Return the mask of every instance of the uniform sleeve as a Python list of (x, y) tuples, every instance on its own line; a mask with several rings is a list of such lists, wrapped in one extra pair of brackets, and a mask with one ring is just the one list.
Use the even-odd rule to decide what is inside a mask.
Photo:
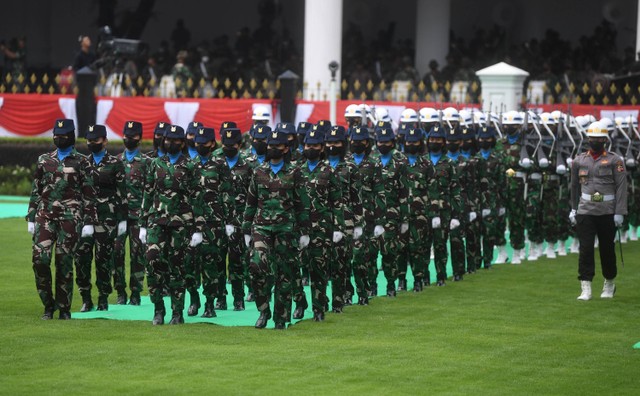
[(399, 224), (408, 222), (409, 216), (409, 205), (408, 201), (409, 191), (409, 187), (407, 177), (407, 165), (406, 160), (401, 162), (400, 161), (399, 172), (399, 183), (398, 200), (400, 208), (399, 215)]
[(194, 166), (194, 162), (189, 162), (188, 165), (190, 169), (191, 181), (189, 185), (190, 191), (190, 198), (195, 228), (197, 232), (202, 232), (205, 224), (204, 209), (204, 202), (205, 190), (203, 185), (200, 181), (200, 171), (198, 167)]
[(332, 214), (334, 231), (340, 231), (346, 234), (347, 231), (345, 217), (345, 198), (343, 190), (342, 191), (341, 181), (335, 170), (331, 170), (330, 181), (329, 198)]
[(142, 205), (139, 221), (140, 227), (147, 227), (148, 220), (151, 207), (153, 200), (153, 192), (156, 163), (157, 159), (154, 159), (148, 162), (147, 171), (144, 186)]
[(364, 211), (359, 191), (357, 187), (361, 183), (361, 178), (360, 174), (355, 166), (350, 166), (350, 172), (349, 177), (350, 177), (348, 189), (349, 193), (348, 194), (349, 203), (351, 204), (352, 208), (354, 227), (364, 227)]
[(220, 161), (220, 195), (221, 205), (223, 209), (223, 218), (224, 224), (234, 224), (234, 219), (236, 215), (235, 210), (235, 202), (233, 198), (233, 192), (232, 175), (230, 170), (224, 161)]
[(463, 198), (461, 194), (461, 189), (457, 167), (453, 162), (451, 166), (449, 190), (450, 195), (452, 212), (451, 214), (452, 218), (458, 219), (459, 221), (463, 220), (462, 216), (464, 204)]
[(83, 159), (82, 174), (83, 179), (82, 182), (81, 192), (83, 207), (83, 225), (95, 225), (98, 221), (97, 216), (96, 199), (97, 195), (95, 187), (97, 183), (98, 177), (97, 170), (87, 159)]
[(613, 172), (616, 186), (616, 191), (615, 195), (616, 197), (615, 214), (622, 215), (628, 215), (627, 198), (628, 191), (627, 188), (627, 174), (625, 166), (623, 160), (619, 157), (614, 166)]
[(34, 174), (32, 185), (30, 200), (26, 217), (27, 222), (35, 222), (35, 218), (36, 214), (41, 198), (41, 185), (43, 174), (42, 160), (39, 158)]
[(375, 195), (375, 200), (373, 214), (374, 212), (373, 222), (377, 225), (381, 225), (386, 223), (386, 216), (387, 208), (386, 195), (382, 178), (382, 170), (379, 166), (371, 164), (374, 168), (373, 177), (373, 186), (371, 186), (372, 190)]
[(124, 163), (118, 158), (116, 166), (116, 218), (118, 222), (125, 220), (127, 220), (128, 216), (127, 188), (126, 183), (126, 177)]
[(243, 234), (250, 234), (253, 222), (257, 209), (257, 185), (256, 178), (257, 172), (254, 172), (250, 181), (247, 193), (246, 203), (242, 227)]
[(298, 229), (301, 235), (308, 235), (310, 228), (310, 217), (309, 219), (310, 203), (309, 198), (299, 168), (295, 168), (295, 173), (294, 205), (296, 210), (296, 220)]

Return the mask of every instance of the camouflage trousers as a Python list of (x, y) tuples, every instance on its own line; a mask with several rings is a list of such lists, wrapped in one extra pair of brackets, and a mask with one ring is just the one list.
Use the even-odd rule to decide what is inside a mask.
[(113, 278), (114, 288), (118, 291), (124, 291), (127, 285), (126, 281), (125, 266), (125, 248), (128, 239), (129, 245), (130, 271), (129, 283), (131, 291), (140, 293), (143, 289), (144, 279), (147, 272), (145, 256), (145, 248), (139, 238), (139, 232), (140, 228), (135, 219), (129, 219), (126, 233), (117, 237), (114, 250), (114, 263)]
[(244, 275), (248, 272), (248, 254), (243, 235), (237, 228), (235, 233), (229, 237), (227, 246), (228, 260), (228, 269), (229, 277), (232, 287), (232, 294), (235, 300), (241, 300), (245, 297), (244, 288), (245, 282), (248, 278)]
[(566, 241), (571, 234), (571, 224), (569, 219), (569, 215), (571, 210), (570, 203), (570, 186), (568, 178), (565, 176), (561, 176), (559, 198), (557, 206), (558, 208), (556, 219), (558, 226), (558, 240), (562, 241)]
[(94, 226), (94, 234), (89, 237), (80, 238), (78, 248), (76, 252), (76, 282), (81, 294), (89, 293), (91, 289), (91, 269), (94, 258), (94, 248), (95, 250), (95, 260), (96, 286), (101, 296), (106, 296), (112, 293), (111, 278), (114, 266), (113, 262), (114, 258), (113, 253), (116, 237), (116, 224), (115, 220), (103, 221), (103, 222)]
[(449, 231), (450, 253), (453, 274), (461, 276), (465, 274), (466, 252), (464, 240), (465, 234), (465, 231), (464, 225), (466, 222), (461, 221), (461, 225), (457, 228)]
[(430, 284), (428, 267), (430, 260), (430, 255), (428, 243), (430, 232), (430, 224), (428, 224), (428, 219), (424, 216), (419, 216), (410, 219), (409, 224), (407, 248), (408, 254), (408, 259), (414, 279), (414, 283), (419, 283), (423, 281)]
[(524, 197), (524, 181), (520, 178), (513, 178), (515, 179), (510, 181), (508, 195), (507, 206), (508, 224), (510, 236), (510, 244), (513, 249), (523, 249), (525, 246), (525, 231), (526, 205)]
[(153, 224), (147, 228), (147, 242), (146, 257), (151, 274), (147, 279), (151, 301), (155, 304), (163, 302), (163, 289), (168, 289), (171, 296), (171, 307), (174, 312), (183, 312), (185, 302), (185, 270), (184, 257), (190, 238), (189, 231), (192, 227), (179, 226), (175, 227)]
[(330, 267), (330, 277), (332, 285), (332, 308), (340, 308), (344, 306), (345, 302), (345, 297), (347, 290), (347, 282), (350, 282), (352, 250), (352, 237), (346, 234), (341, 241), (337, 243), (331, 243), (330, 252), (334, 252), (331, 254)]
[[(75, 220), (49, 220), (36, 216), (35, 223), (35, 232), (33, 237), (32, 262), (37, 292), (46, 310), (53, 310), (57, 306), (60, 310), (69, 311), (71, 307), (73, 292), (73, 269), (74, 253), (77, 246), (79, 234), (79, 226)], [(51, 263), (55, 243), (55, 298), (52, 289), (52, 282)]]
[(550, 243), (555, 243), (558, 239), (559, 234), (558, 219), (559, 184), (559, 180), (549, 180), (548, 177), (552, 176), (560, 177), (557, 175), (545, 175), (544, 187), (542, 197), (542, 232), (546, 241)]
[(490, 268), (493, 258), (494, 252), (493, 252), (495, 244), (497, 231), (497, 214), (493, 214), (498, 210), (494, 208), (492, 211), (492, 215), (481, 220), (482, 251), (482, 255), (483, 263), (484, 268)]
[[(183, 259), (184, 267), (184, 272), (185, 288), (192, 293), (196, 293), (199, 288), (202, 284), (203, 273), (202, 272), (202, 264), (203, 266), (201, 247), (202, 249), (202, 244), (192, 247), (188, 242), (185, 249), (185, 255)], [(189, 225), (187, 235), (188, 241), (190, 242), (191, 237), (195, 231), (195, 227)], [(205, 235), (203, 231), (203, 244)]]
[(480, 268), (482, 264), (482, 257), (481, 236), (482, 230), (481, 225), (482, 219), (478, 218), (472, 222), (465, 224), (466, 259), (468, 272), (473, 272)]
[(309, 272), (312, 306), (314, 312), (325, 312), (328, 305), (327, 287), (329, 278), (329, 273), (331, 257), (331, 240), (328, 230), (315, 230), (310, 233), (310, 242), (308, 247), (300, 252), (300, 262), (307, 267)]
[(296, 279), (294, 273), (299, 268), (297, 263), (299, 255), (298, 248), (298, 235), (288, 231), (275, 231), (256, 226), (252, 231), (252, 246), (250, 266), (251, 281), (257, 308), (261, 312), (269, 308), (272, 287), (275, 286), (275, 299), (273, 320), (277, 323), (283, 323), (290, 322), (293, 296)]
[[(197, 246), (197, 250), (198, 259), (194, 261), (192, 256), (192, 262), (201, 263), (200, 272), (202, 276), (202, 280), (203, 294), (207, 301), (213, 302), (215, 297), (220, 297), (225, 298), (226, 294), (221, 292), (220, 288), (226, 289), (226, 275), (222, 283), (220, 283), (221, 276), (220, 272), (226, 272), (226, 255), (227, 237), (223, 229), (223, 225), (207, 223), (203, 230), (203, 242)], [(190, 290), (193, 285), (188, 283), (187, 289)]]
[(370, 257), (371, 246), (377, 243), (370, 238), (364, 235), (368, 235), (366, 228), (363, 234), (358, 240), (353, 239), (353, 244), (351, 266), (356, 286), (355, 290), (358, 296), (363, 298), (367, 297), (371, 289), (368, 276), (371, 266), (377, 267), (377, 265)]
[[(380, 250), (382, 243), (382, 237), (375, 238), (372, 234), (368, 239), (364, 247), (363, 257), (369, 260), (366, 262), (368, 277), (370, 288), (373, 291), (377, 290), (377, 279), (379, 272), (378, 262), (378, 258), (380, 254)], [(373, 231), (370, 233), (373, 234)]]
[(397, 257), (400, 246), (399, 236), (400, 234), (396, 226), (387, 228), (382, 236), (381, 250), (382, 262), (382, 269), (387, 282), (387, 291), (395, 290), (395, 280), (396, 282), (398, 272), (397, 265), (398, 258)]
[(505, 237), (507, 225), (506, 207), (505, 210), (505, 215), (497, 217), (496, 224), (495, 244), (498, 246), (502, 246), (506, 245), (506, 237)]
[(543, 243), (542, 220), (542, 215), (541, 188), (542, 184), (541, 180), (534, 180), (530, 178), (528, 182), (527, 201), (525, 222), (529, 241), (533, 243)]
[(407, 271), (409, 267), (409, 243), (410, 236), (408, 231), (404, 234), (398, 234), (398, 245), (396, 265), (397, 271), (397, 279), (405, 280), (406, 278)]
[(447, 243), (449, 235), (449, 218), (440, 215), (441, 225), (439, 228), (433, 229), (428, 240), (428, 245), (429, 251), (433, 245), (434, 255), (434, 259), (437, 281), (445, 281), (447, 277), (446, 269), (448, 258), (448, 254)]

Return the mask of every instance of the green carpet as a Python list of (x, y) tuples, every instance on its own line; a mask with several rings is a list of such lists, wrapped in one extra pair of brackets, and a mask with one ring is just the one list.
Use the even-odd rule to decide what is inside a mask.
[(640, 342), (636, 343), (633, 347), (635, 349), (640, 349)]
[(26, 216), (28, 209), (29, 197), (15, 196), (0, 196), (0, 218), (22, 217)]

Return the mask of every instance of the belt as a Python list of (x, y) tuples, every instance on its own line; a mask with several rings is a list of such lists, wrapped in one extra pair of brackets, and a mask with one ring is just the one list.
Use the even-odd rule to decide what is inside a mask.
[(582, 193), (581, 197), (585, 200), (593, 202), (607, 202), (615, 200), (615, 195), (603, 195), (599, 193), (596, 193), (592, 195), (588, 194)]
[(529, 178), (532, 180), (541, 180), (542, 178), (542, 174), (537, 172), (535, 173), (530, 174)]
[(560, 180), (560, 176), (558, 175), (547, 175), (547, 180)]
[(515, 177), (519, 178), (526, 179), (526, 173), (521, 171), (517, 171), (514, 176)]

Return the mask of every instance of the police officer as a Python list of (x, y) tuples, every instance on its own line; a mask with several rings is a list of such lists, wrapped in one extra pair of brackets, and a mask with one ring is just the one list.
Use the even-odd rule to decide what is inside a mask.
[[(97, 221), (94, 184), (96, 175), (92, 165), (86, 158), (75, 150), (75, 127), (72, 119), (57, 119), (53, 129), (53, 140), (58, 150), (39, 156), (35, 172), (27, 216), (28, 232), (33, 235), (33, 267), (37, 290), (44, 307), (43, 321), (52, 319), (56, 308), (60, 309), (59, 318), (64, 320), (72, 318), (70, 312), (73, 289), (73, 259), (79, 236), (88, 237), (92, 235)], [(55, 281), (56, 291), (55, 297), (52, 288), (51, 260), (54, 243), (56, 274)]]
[[(108, 310), (108, 296), (112, 292), (111, 279), (113, 267), (113, 249), (117, 235), (124, 235), (127, 230), (127, 211), (125, 174), (124, 165), (117, 157), (110, 154), (106, 151), (107, 137), (105, 125), (90, 126), (86, 134), (87, 144), (90, 151), (89, 160), (97, 173), (96, 196), (96, 208), (98, 221), (91, 236), (81, 237), (76, 255), (76, 281), (83, 299), (83, 312), (89, 310), (91, 305), (91, 265), (94, 259), (94, 246), (95, 250), (96, 285), (99, 293), (97, 310)], [(124, 288), (119, 288), (117, 304), (127, 304), (127, 296)]]
[(580, 246), (578, 277), (581, 283), (581, 293), (577, 299), (584, 301), (592, 299), (591, 284), (595, 274), (594, 241), (597, 235), (599, 242), (600, 258), (604, 280), (604, 285), (601, 298), (613, 298), (616, 289), (614, 282), (617, 273), (615, 249), (615, 240), (616, 227), (620, 228), (627, 213), (627, 181), (624, 161), (620, 156), (604, 149), (609, 137), (607, 129), (601, 122), (594, 122), (588, 127), (587, 132), (590, 149), (575, 158), (571, 166), (571, 206), (570, 221), (576, 225)]

